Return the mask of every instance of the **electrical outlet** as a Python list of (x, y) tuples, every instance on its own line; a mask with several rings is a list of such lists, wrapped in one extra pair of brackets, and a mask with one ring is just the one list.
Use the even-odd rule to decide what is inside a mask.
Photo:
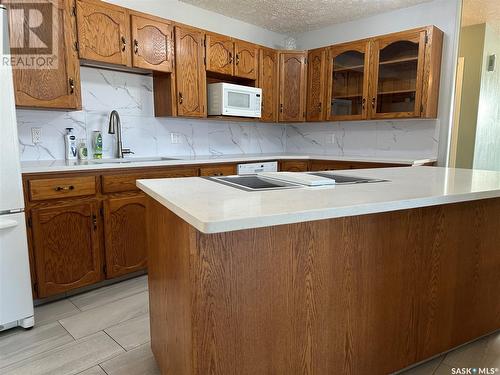
[(32, 142), (33, 144), (37, 144), (41, 142), (42, 133), (42, 129), (39, 127), (33, 127), (32, 129), (31, 127), (32, 138)]
[(171, 143), (174, 144), (178, 144), (182, 143), (182, 141), (181, 134), (172, 132), (171, 134), (170, 132), (171, 138)]

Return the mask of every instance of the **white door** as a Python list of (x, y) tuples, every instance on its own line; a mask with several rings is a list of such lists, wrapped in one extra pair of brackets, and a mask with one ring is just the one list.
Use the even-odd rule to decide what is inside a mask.
[(33, 305), (29, 264), (25, 218), (24, 212), (14, 214), (0, 215), (0, 330), (2, 330), (1, 326), (10, 323), (33, 316)]

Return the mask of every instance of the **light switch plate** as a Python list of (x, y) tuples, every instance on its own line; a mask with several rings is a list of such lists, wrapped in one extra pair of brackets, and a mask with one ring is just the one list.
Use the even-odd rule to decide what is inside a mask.
[(336, 134), (333, 133), (329, 134), (329, 136), (327, 136), (326, 143), (329, 144), (334, 144), (335, 142), (335, 135)]
[(41, 142), (42, 133), (42, 129), (39, 127), (33, 127), (32, 129), (31, 127), (32, 138), (32, 142), (33, 144), (37, 144)]
[(172, 132), (171, 134), (170, 132), (171, 138), (171, 143), (174, 144), (178, 144), (182, 143), (182, 141), (181, 134)]

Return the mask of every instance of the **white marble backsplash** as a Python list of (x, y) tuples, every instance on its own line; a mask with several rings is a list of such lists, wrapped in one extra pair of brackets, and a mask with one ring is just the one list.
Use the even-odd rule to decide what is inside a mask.
[(342, 156), (351, 155), (364, 156), (416, 158), (436, 158), (438, 150), (439, 120), (409, 120), (387, 121), (342, 122), (333, 122), (288, 124), (286, 132), (287, 136), (286, 147), (287, 152), (299, 152)]
[[(397, 157), (436, 157), (439, 128), (436, 120), (418, 120), (284, 124), (273, 124), (254, 122), (240, 122), (171, 118), (155, 118), (152, 91), (152, 78), (148, 76), (86, 67), (81, 67), (83, 110), (74, 112), (34, 110), (17, 110), (21, 160), (47, 160), (64, 158), (64, 145), (63, 136), (66, 127), (74, 127), (77, 138), (85, 138), (90, 149), (93, 130), (102, 130), (104, 145), (104, 157), (112, 157), (114, 153), (114, 136), (107, 134), (109, 112), (114, 109), (118, 110), (122, 121), (123, 133), (123, 146), (132, 149), (136, 156), (177, 156), (216, 155), (297, 152), (320, 154)], [(42, 142), (36, 145), (31, 142), (31, 127), (42, 127)], [(171, 144), (171, 133), (179, 133), (181, 141), (177, 144)]]

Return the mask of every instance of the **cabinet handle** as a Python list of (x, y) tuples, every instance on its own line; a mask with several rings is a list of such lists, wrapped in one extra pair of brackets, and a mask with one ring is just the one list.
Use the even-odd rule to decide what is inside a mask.
[(229, 52), (229, 63), (232, 64), (233, 62), (233, 57), (231, 52)]
[(69, 191), (74, 190), (74, 186), (72, 185), (68, 186), (59, 186), (55, 187), (55, 191)]
[(283, 105), (281, 102), (280, 107), (280, 112), (283, 113)]
[(94, 231), (95, 230), (97, 230), (97, 217), (94, 213), (92, 216), (92, 222)]
[(68, 83), (69, 81), (70, 94), (74, 94), (75, 88), (74, 80), (73, 78), (69, 78)]
[(363, 98), (362, 101), (362, 109), (365, 110), (366, 108), (366, 98)]
[(319, 102), (318, 105), (318, 109), (321, 113), (322, 107), (322, 102)]
[(179, 92), (179, 104), (182, 104), (183, 102), (183, 96), (181, 92)]
[(124, 36), (121, 36), (122, 47), (122, 51), (125, 51), (126, 49), (126, 40)]
[(371, 103), (372, 109), (375, 109), (376, 98), (374, 97), (373, 96)]
[(137, 54), (138, 54), (138, 50), (139, 44), (137, 40), (135, 38), (133, 42), (134, 44), (134, 53)]
[(238, 65), (240, 60), (239, 54), (236, 54), (236, 65)]

